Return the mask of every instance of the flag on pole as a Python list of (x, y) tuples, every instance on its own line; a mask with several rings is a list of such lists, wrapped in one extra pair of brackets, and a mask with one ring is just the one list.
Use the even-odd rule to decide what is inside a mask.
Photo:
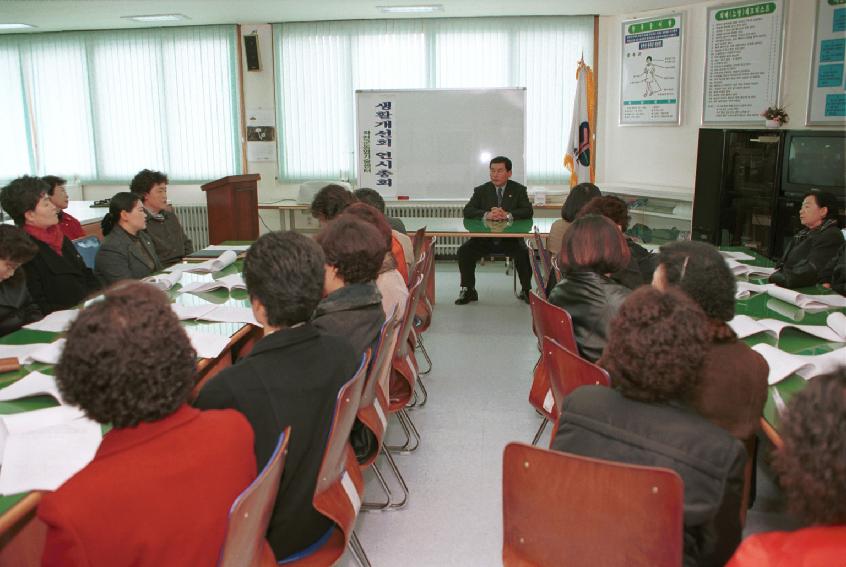
[(594, 182), (595, 174), (593, 143), (593, 137), (595, 121), (595, 109), (594, 82), (592, 70), (580, 59), (576, 74), (577, 84), (566, 156), (564, 160), (565, 167), (571, 172), (570, 181), (570, 188), (582, 182)]

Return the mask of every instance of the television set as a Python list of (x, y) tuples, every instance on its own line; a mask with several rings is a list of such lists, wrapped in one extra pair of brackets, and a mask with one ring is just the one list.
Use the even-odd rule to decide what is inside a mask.
[(782, 165), (781, 193), (785, 197), (800, 197), (813, 189), (831, 192), (842, 202), (846, 199), (846, 131), (794, 130), (786, 132)]

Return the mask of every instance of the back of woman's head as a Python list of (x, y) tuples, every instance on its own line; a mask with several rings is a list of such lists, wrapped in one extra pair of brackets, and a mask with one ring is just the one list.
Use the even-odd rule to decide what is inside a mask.
[(791, 509), (807, 522), (812, 524), (835, 525), (846, 525), (846, 418), (846, 366), (841, 366), (832, 373), (814, 378), (791, 400), (779, 431), (783, 440), (783, 447), (776, 453), (775, 466)]
[(573, 222), (584, 205), (594, 198), (601, 196), (601, 191), (597, 186), (591, 183), (585, 182), (577, 185), (571, 189), (561, 209), (561, 215), (563, 219), (569, 222)]
[(313, 217), (319, 219), (323, 219), (327, 221), (333, 220), (337, 216), (348, 206), (355, 202), (356, 199), (352, 192), (339, 185), (329, 184), (319, 190), (311, 203), (310, 210)]
[(595, 215), (587, 215), (576, 219), (564, 235), (559, 260), (559, 265), (564, 272), (587, 271), (603, 274), (610, 274), (623, 269), (628, 265), (630, 258), (630, 250), (622, 233), (616, 224), (606, 217)]
[(109, 211), (104, 217), (101, 222), (101, 228), (104, 236), (109, 234), (119, 222), (121, 212), (131, 213), (133, 209), (139, 201), (140, 197), (137, 193), (129, 192), (119, 192), (111, 198), (109, 206)]
[(594, 214), (604, 216), (610, 219), (619, 226), (624, 233), (627, 229), (629, 220), (628, 213), (628, 208), (625, 202), (617, 196), (607, 196), (596, 197), (592, 199), (582, 208), (576, 217)]
[(196, 354), (166, 295), (151, 285), (135, 281), (123, 281), (105, 290), (103, 297), (82, 310), (69, 329), (66, 344), (56, 370), (56, 379), (63, 397), (68, 402), (78, 406), (92, 419), (101, 423), (109, 423), (118, 428), (132, 427), (141, 422), (153, 422), (168, 416), (185, 403), (194, 383)]
[(667, 284), (677, 286), (696, 302), (710, 319), (727, 322), (734, 317), (735, 305), (736, 279), (716, 247), (706, 243), (693, 241), (678, 241), (661, 246), (658, 256), (658, 264)]
[(343, 211), (342, 215), (348, 215), (353, 216), (373, 226), (378, 230), (385, 240), (388, 250), (392, 246), (393, 234), (390, 225), (384, 215), (374, 206), (362, 202), (358, 202), (350, 205)]
[(376, 228), (352, 215), (342, 215), (326, 226), (317, 234), (316, 241), (324, 251), (326, 264), (336, 268), (338, 276), (347, 284), (371, 282), (377, 278), (386, 254), (389, 249), (382, 234)]
[(684, 294), (676, 290), (662, 292), (649, 286), (642, 286), (630, 294), (609, 326), (609, 338), (602, 356), (598, 363), (608, 371), (614, 386), (626, 397), (642, 401), (667, 401), (681, 399), (694, 387), (708, 347), (707, 319), (697, 305)]
[(15, 226), (5, 224), (0, 226), (0, 260), (17, 264), (24, 264), (33, 258), (38, 253), (38, 247), (26, 233), (21, 229)]

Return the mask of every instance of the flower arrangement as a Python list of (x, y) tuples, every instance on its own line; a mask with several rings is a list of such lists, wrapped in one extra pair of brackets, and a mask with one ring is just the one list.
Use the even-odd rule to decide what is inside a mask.
[(766, 120), (775, 122), (778, 127), (789, 122), (789, 116), (784, 107), (774, 106), (770, 106), (760, 115), (766, 119)]

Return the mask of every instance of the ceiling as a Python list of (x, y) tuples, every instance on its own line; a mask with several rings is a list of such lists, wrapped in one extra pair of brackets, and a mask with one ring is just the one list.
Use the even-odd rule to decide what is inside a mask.
[[(151, 27), (166, 25), (200, 25), (230, 23), (266, 23), (296, 21), (366, 19), (415, 16), (389, 16), (378, 11), (375, 6), (392, 5), (441, 4), (445, 9), (435, 17), (515, 16), (520, 15), (623, 15), (693, 3), (693, 0), (413, 0), (0, 0), (0, 23), (25, 23), (37, 26), (34, 32), (45, 31)], [(181, 13), (191, 19), (167, 24), (160, 23), (144, 24), (121, 18), (127, 16)], [(21, 33), (16, 31), (0, 33)]]

